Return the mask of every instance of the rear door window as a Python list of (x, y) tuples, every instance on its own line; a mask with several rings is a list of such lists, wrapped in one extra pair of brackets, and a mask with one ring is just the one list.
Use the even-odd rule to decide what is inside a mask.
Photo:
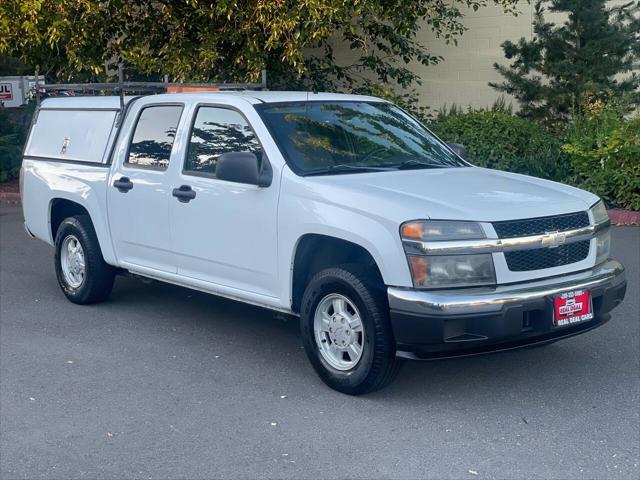
[(168, 167), (177, 128), (182, 111), (182, 106), (174, 105), (146, 106), (141, 112), (137, 121), (126, 161), (126, 165), (164, 170)]
[(225, 108), (213, 107), (199, 107), (196, 113), (191, 133), (184, 169), (184, 173), (203, 174), (209, 176), (215, 176), (217, 161), (221, 154), (233, 152), (247, 152), (254, 153), (260, 161), (262, 157), (262, 148), (253, 130), (244, 117), (237, 111)]

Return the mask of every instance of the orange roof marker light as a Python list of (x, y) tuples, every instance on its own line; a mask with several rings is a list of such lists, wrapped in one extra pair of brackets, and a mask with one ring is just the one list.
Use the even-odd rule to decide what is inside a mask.
[(222, 89), (218, 86), (199, 86), (177, 85), (169, 85), (166, 90), (167, 93), (181, 93), (200, 92), (204, 92), (219, 91)]

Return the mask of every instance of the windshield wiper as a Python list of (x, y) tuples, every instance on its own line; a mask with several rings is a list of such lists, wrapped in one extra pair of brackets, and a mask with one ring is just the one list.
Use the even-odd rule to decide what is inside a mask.
[(415, 168), (444, 168), (447, 166), (441, 164), (419, 161), (421, 160), (410, 159), (412, 160), (407, 160), (399, 163), (390, 165), (386, 165), (386, 166), (395, 168), (399, 170)]
[(387, 171), (392, 170), (395, 168), (384, 167), (362, 166), (346, 164), (337, 164), (324, 167), (320, 168), (311, 170), (304, 172), (304, 176), (321, 175), (331, 173), (361, 173), (377, 171)]

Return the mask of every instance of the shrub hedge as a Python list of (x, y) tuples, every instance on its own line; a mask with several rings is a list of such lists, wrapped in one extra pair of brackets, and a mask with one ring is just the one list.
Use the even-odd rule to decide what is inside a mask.
[(601, 106), (576, 121), (561, 133), (552, 134), (534, 122), (513, 115), (505, 111), (476, 111), (462, 112), (456, 109), (443, 113), (429, 123), (429, 127), (446, 142), (463, 144), (467, 149), (469, 161), (475, 165), (531, 175), (570, 184), (592, 192), (603, 198), (608, 206), (640, 210), (640, 117), (625, 119), (618, 111)]
[(20, 168), (22, 152), (22, 147), (25, 137), (25, 130), (16, 125), (10, 121), (9, 116), (4, 110), (0, 109), (0, 182), (2, 182), (17, 178)]
[(503, 111), (472, 111), (464, 113), (454, 109), (448, 113), (442, 113), (434, 120), (429, 123), (429, 127), (446, 142), (462, 144), (466, 147), (469, 161), (475, 165), (531, 175), (547, 179), (557, 180), (566, 182), (568, 173), (570, 169), (568, 156), (562, 149), (562, 142), (547, 132), (539, 125)]
[(593, 192), (602, 197), (608, 204), (634, 210), (640, 210), (640, 117), (626, 120), (614, 112), (603, 109), (578, 120), (568, 132), (568, 142), (562, 147), (571, 159), (572, 171), (571, 182), (577, 186)]

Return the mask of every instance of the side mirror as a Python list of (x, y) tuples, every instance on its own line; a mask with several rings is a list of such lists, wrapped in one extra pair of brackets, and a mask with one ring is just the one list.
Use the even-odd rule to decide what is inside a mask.
[(467, 151), (465, 146), (461, 144), (453, 143), (449, 143), (448, 145), (450, 149), (454, 151), (457, 155), (464, 159), (468, 158), (467, 157)]
[(267, 187), (272, 183), (273, 172), (268, 159), (264, 155), (261, 166), (255, 154), (248, 152), (230, 152), (221, 155), (218, 159), (216, 167), (216, 178), (223, 180), (259, 186), (260, 187)]

